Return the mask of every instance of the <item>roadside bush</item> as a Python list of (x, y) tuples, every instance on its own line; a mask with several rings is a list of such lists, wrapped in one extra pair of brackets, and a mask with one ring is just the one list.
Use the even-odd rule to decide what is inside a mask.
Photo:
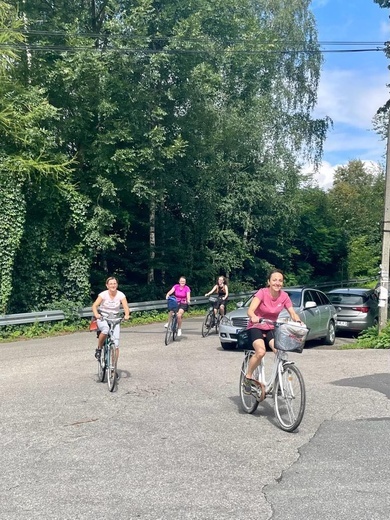
[(384, 348), (390, 349), (390, 323), (389, 321), (385, 328), (378, 332), (378, 327), (371, 327), (363, 331), (359, 336), (355, 345), (358, 348), (371, 348), (375, 349)]

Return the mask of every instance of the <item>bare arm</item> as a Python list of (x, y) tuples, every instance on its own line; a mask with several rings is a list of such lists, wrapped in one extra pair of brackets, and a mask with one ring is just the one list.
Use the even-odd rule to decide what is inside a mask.
[(98, 308), (102, 302), (102, 299), (99, 295), (93, 304), (92, 307), (93, 316), (94, 315), (96, 319), (100, 319), (101, 317), (101, 316), (98, 311)]
[(291, 307), (287, 309), (287, 310), (291, 317), (293, 321), (298, 322), (302, 322), (301, 319), (298, 314), (294, 311), (293, 307)]
[(121, 303), (125, 312), (125, 316), (124, 317), (125, 320), (128, 320), (130, 316), (130, 310), (128, 304), (127, 299), (125, 296), (121, 301)]
[(260, 319), (255, 313), (255, 311), (258, 307), (260, 305), (261, 301), (258, 297), (255, 296), (252, 300), (252, 301), (248, 309), (247, 314), (252, 322), (253, 323), (259, 323)]
[(228, 298), (229, 290), (228, 292), (228, 287), (229, 286), (225, 285), (225, 295), (223, 299), (225, 300)]
[(209, 296), (214, 293), (217, 289), (217, 285), (215, 285), (209, 292), (205, 294), (205, 296)]
[(166, 297), (167, 300), (168, 298), (168, 297), (174, 293), (175, 289), (173, 286), (171, 290), (167, 292)]
[(190, 302), (190, 297), (191, 293), (189, 290), (186, 295), (187, 299), (187, 303), (189, 306)]

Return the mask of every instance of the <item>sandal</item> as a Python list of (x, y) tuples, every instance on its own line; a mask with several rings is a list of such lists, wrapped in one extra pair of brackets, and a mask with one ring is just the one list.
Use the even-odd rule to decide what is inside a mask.
[(249, 395), (251, 392), (250, 390), (251, 386), (255, 386), (258, 394), (258, 398), (259, 402), (263, 401), (265, 397), (265, 385), (261, 382), (254, 379), (245, 377), (245, 384), (244, 389), (246, 394), (249, 386), (249, 393), (248, 391)]

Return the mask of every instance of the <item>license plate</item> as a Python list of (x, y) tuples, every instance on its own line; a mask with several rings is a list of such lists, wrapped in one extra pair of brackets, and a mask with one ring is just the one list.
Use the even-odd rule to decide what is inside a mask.
[(335, 323), (339, 326), (347, 326), (348, 324), (348, 322), (342, 321), (338, 321)]

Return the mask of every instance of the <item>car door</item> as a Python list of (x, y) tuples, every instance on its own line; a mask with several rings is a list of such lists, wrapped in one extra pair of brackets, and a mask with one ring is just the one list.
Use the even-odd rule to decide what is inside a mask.
[(309, 338), (315, 338), (320, 336), (319, 330), (320, 326), (320, 312), (317, 306), (310, 308), (305, 308), (307, 303), (313, 301), (316, 303), (310, 289), (303, 289), (302, 302), (303, 310), (302, 312), (304, 316), (304, 322), (309, 329), (310, 329)]
[(316, 302), (320, 302), (317, 303), (320, 313), (320, 329), (325, 337), (328, 332), (328, 327), (329, 321), (331, 317), (332, 311), (332, 305), (327, 296), (319, 291), (312, 291)]

